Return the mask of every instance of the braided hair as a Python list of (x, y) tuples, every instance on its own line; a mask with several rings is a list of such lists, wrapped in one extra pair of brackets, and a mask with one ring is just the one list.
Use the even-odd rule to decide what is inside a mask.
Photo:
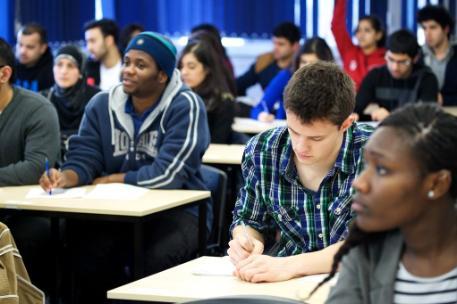
[[(455, 159), (455, 151), (457, 151), (457, 118), (443, 111), (442, 108), (432, 103), (409, 104), (398, 109), (381, 122), (378, 128), (389, 127), (395, 129), (400, 137), (401, 136), (405, 143), (409, 145), (413, 156), (417, 162), (423, 176), (429, 173), (445, 169), (450, 171), (451, 177), (451, 183), (449, 191), (449, 195), (455, 202), (457, 198), (457, 162)], [(388, 231), (378, 232), (366, 232), (361, 230), (354, 221), (350, 227), (348, 236), (340, 248), (335, 255), (331, 270), (328, 276), (313, 289), (308, 296), (309, 298), (324, 284), (333, 278), (337, 271), (342, 258), (354, 247), (375, 242), (386, 235)]]

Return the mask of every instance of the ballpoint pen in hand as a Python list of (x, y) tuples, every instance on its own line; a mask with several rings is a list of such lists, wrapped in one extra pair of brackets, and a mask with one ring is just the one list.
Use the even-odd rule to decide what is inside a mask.
[[(48, 178), (50, 177), (49, 162), (48, 158), (46, 156), (45, 161), (45, 168), (46, 174)], [(52, 195), (52, 188), (50, 188), (49, 193), (49, 195)]]

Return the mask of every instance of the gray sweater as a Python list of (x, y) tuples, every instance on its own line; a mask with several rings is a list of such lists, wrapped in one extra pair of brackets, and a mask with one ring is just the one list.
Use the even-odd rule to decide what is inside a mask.
[(403, 238), (399, 231), (389, 233), (383, 238), (372, 243), (367, 246), (359, 246), (351, 250), (348, 255), (344, 257), (336, 286), (332, 289), (326, 303), (351, 304), (379, 304), (392, 303), (394, 294), (393, 290), (403, 245)]
[(24, 89), (14, 87), (13, 98), (0, 115), (0, 186), (11, 186), (18, 185), (37, 184), (40, 176), (45, 171), (45, 157), (49, 159), (50, 168), (54, 165), (59, 156), (60, 150), (60, 137), (58, 119), (55, 109), (50, 102), (40, 95)]

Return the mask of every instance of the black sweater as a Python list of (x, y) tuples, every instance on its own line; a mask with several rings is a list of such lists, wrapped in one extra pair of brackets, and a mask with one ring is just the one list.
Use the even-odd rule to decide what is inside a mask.
[(359, 115), (361, 120), (371, 120), (371, 118), (363, 114), (363, 111), (369, 103), (375, 103), (389, 111), (391, 111), (407, 103), (422, 101), (423, 102), (436, 102), (438, 95), (438, 82), (434, 74), (428, 67), (421, 65), (415, 65), (409, 78), (403, 79), (394, 79), (391, 75), (386, 65), (384, 66), (371, 70), (366, 76), (362, 82), (356, 98), (356, 103), (355, 112)]

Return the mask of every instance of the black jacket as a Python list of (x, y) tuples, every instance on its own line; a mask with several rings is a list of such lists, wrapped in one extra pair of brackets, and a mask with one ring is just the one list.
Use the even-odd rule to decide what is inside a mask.
[(84, 67), (84, 75), (88, 85), (99, 87), (100, 83), (100, 62), (94, 60), (90, 58), (88, 58)]
[(438, 95), (438, 80), (431, 70), (426, 66), (419, 64), (415, 64), (411, 75), (406, 79), (394, 79), (391, 75), (386, 65), (381, 67), (372, 69), (365, 77), (362, 82), (356, 97), (356, 103), (355, 112), (359, 114), (361, 120), (371, 120), (371, 117), (363, 114), (364, 109), (371, 103), (375, 103), (384, 108), (390, 111), (402, 106), (407, 103), (422, 101), (423, 102), (436, 102)]
[(37, 92), (50, 88), (54, 84), (53, 69), (53, 56), (51, 52), (49, 46), (46, 51), (35, 65), (31, 67), (27, 67), (20, 63), (16, 58), (15, 68), (16, 78), (15, 83), (17, 86)]

